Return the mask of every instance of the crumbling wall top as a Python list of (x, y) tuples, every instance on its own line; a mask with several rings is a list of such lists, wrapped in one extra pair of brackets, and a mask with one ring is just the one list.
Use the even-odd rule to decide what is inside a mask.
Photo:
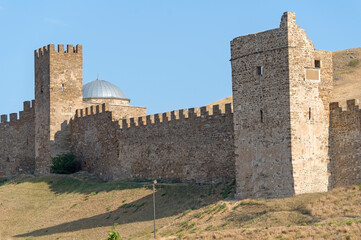
[(281, 18), (280, 27), (280, 28), (284, 28), (291, 27), (296, 25), (296, 16), (295, 12), (284, 12)]

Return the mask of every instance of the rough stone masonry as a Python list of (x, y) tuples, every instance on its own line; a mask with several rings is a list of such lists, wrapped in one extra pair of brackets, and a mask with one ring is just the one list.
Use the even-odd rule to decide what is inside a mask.
[(330, 103), (333, 77), (331, 52), (316, 50), (304, 31), (296, 24), (295, 13), (284, 12), (279, 28), (236, 38), (231, 41), (231, 55), (233, 104), (217, 105), (210, 107), (193, 108), (146, 116), (146, 108), (129, 106), (130, 99), (109, 99), (83, 98), (82, 59), (82, 46), (60, 45), (56, 48), (51, 44), (35, 51), (35, 101), (24, 103), (24, 109), (19, 115), (12, 113), (9, 121), (7, 115), (1, 115), (0, 132), (0, 178), (6, 178), (22, 173), (42, 175), (50, 173), (51, 156), (72, 152), (81, 160), (83, 170), (96, 174), (104, 180), (127, 179), (157, 179), (195, 183), (212, 183), (236, 181), (236, 198), (274, 198), (291, 196), (302, 193), (323, 192), (335, 187), (361, 183), (361, 116), (356, 100), (348, 100), (346, 112), (340, 108), (338, 103)]

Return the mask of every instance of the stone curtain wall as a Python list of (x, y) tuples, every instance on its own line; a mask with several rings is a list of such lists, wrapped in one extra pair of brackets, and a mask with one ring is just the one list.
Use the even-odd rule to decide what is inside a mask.
[(110, 105), (116, 105), (129, 106), (130, 102), (130, 99), (126, 99), (108, 98), (86, 98), (82, 100), (85, 105), (85, 107), (89, 107), (86, 105), (97, 105), (105, 103), (107, 103)]
[(113, 105), (109, 105), (109, 108), (112, 113), (113, 120), (117, 120), (117, 121), (129, 118), (136, 118), (142, 116), (146, 116), (146, 111), (148, 110), (144, 107), (127, 106)]
[(72, 153), (74, 153), (82, 163), (82, 169), (91, 173), (95, 173), (103, 179), (108, 180), (116, 179), (117, 178), (120, 167), (118, 163), (118, 143), (117, 132), (119, 128), (118, 122), (112, 121), (112, 112), (109, 111), (109, 105), (103, 104), (76, 111), (75, 117), (71, 122), (71, 133)]
[(330, 115), (330, 157), (331, 159), (329, 167), (330, 174), (330, 182), (329, 189), (339, 187), (357, 184), (361, 184), (361, 112), (359, 109), (358, 100), (347, 100), (347, 109), (343, 110), (337, 102), (329, 104), (331, 112)]
[(128, 99), (123, 99), (101, 98), (89, 98), (83, 100), (83, 108), (90, 108), (91, 106), (95, 106), (101, 104), (108, 104), (110, 112), (111, 110), (112, 112), (112, 117), (114, 121), (117, 121), (128, 118), (136, 118), (142, 116), (146, 116), (146, 110), (148, 110), (144, 107), (129, 106), (130, 100)]
[(34, 120), (35, 116), (34, 109), (35, 102), (33, 99), (31, 107), (30, 101), (24, 102), (24, 110), (19, 113), (19, 120), (17, 112), (10, 114), (10, 118), (6, 115), (1, 115), (0, 132), (0, 179), (14, 176), (20, 173), (33, 173), (35, 166), (35, 124)]
[(175, 180), (187, 182), (205, 183), (218, 182), (229, 182), (235, 178), (234, 169), (233, 128), (233, 116), (230, 104), (220, 107), (216, 105), (213, 109), (201, 108), (175, 111), (170, 113), (159, 114), (143, 117), (127, 119), (118, 122), (112, 120), (112, 112), (108, 111), (108, 106), (104, 104), (91, 109), (79, 110), (72, 123), (72, 135), (73, 151), (81, 160), (85, 170), (93, 172), (107, 180), (114, 179), (152, 179)]

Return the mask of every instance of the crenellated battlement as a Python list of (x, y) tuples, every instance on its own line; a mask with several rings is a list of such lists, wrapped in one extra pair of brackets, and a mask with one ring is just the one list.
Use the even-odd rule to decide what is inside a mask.
[[(341, 113), (348, 112), (352, 112), (359, 111), (359, 100), (357, 99), (351, 99), (344, 102), (334, 102), (330, 103), (330, 110), (331, 114), (334, 114), (339, 112)], [(344, 108), (341, 106), (346, 106), (346, 109), (342, 109)]]
[(46, 46), (45, 46), (34, 51), (34, 54), (36, 58), (40, 58), (42, 56), (49, 55), (49, 53), (58, 53), (65, 54), (63, 53), (74, 54), (82, 54), (82, 45), (77, 45), (74, 47), (73, 45), (69, 44), (67, 46), (66, 50), (64, 49), (64, 45), (62, 44), (57, 45), (57, 49), (55, 49), (55, 45), (54, 44), (50, 44)]
[(77, 109), (75, 114), (75, 118), (81, 118), (83, 117), (96, 115), (100, 113), (107, 112), (109, 111), (109, 104), (105, 103), (103, 104), (95, 105), (85, 108), (81, 109)]
[(361, 176), (360, 172), (361, 166), (361, 154), (360, 150), (361, 142), (361, 110), (359, 107), (359, 99), (349, 99), (351, 100), (330, 103), (330, 125), (329, 129), (331, 138), (330, 139), (330, 166), (331, 172), (330, 185), (332, 188), (357, 184), (361, 183)]
[[(8, 123), (12, 123), (17, 122), (23, 120), (27, 120), (28, 116), (31, 115), (31, 117), (34, 117), (34, 114), (35, 100), (31, 100), (33, 101), (27, 101), (23, 102), (23, 110), (18, 113), (10, 113), (9, 116), (6, 114), (1, 115), (0, 120), (1, 118), (0, 124)], [(19, 119), (18, 117), (19, 115)]]
[(213, 107), (203, 106), (205, 107), (196, 108), (182, 109), (169, 112), (161, 113), (135, 118), (130, 118), (124, 119), (119, 121), (119, 125), (121, 128), (125, 128), (141, 126), (156, 124), (165, 123), (178, 120), (187, 119), (204, 119), (210, 117), (226, 115), (231, 115), (233, 112), (232, 106), (229, 102), (228, 104), (216, 105), (211, 106)]
[[(182, 109), (174, 111), (144, 116), (140, 115), (132, 115), (142, 117), (132, 117), (121, 119), (122, 115), (112, 109), (112, 105), (102, 104), (76, 110), (76, 114), (70, 123), (72, 150), (82, 161), (83, 170), (91, 172), (106, 180), (121, 178), (122, 179), (132, 179), (136, 178), (149, 179), (157, 178), (167, 180), (178, 179), (179, 181), (204, 183), (227, 182), (234, 180), (233, 123), (233, 113), (231, 104), (216, 105), (197, 108)], [(110, 166), (116, 166), (116, 171), (109, 171)]]
[[(118, 121), (120, 127), (123, 128), (151, 125), (154, 124), (166, 123), (172, 121), (187, 119), (205, 119), (209, 117), (230, 115), (233, 113), (232, 104), (228, 103), (229, 104), (213, 105), (212, 107), (206, 106), (198, 108), (181, 109), (169, 112), (162, 113), (158, 113), (153, 115), (149, 115), (136, 118), (129, 118), (123, 119)], [(99, 105), (95, 105), (82, 109), (77, 109), (75, 114), (75, 118), (80, 118), (90, 116), (94, 116), (106, 112), (111, 112), (109, 108), (109, 104), (104, 104)], [(118, 120), (113, 119), (114, 122)]]

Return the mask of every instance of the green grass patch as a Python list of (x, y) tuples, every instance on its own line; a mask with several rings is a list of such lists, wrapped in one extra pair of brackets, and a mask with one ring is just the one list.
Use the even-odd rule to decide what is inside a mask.
[(137, 212), (139, 209), (145, 205), (145, 202), (140, 203), (139, 205), (135, 205), (135, 208), (133, 212)]
[(210, 231), (213, 227), (213, 225), (208, 225), (205, 229), (205, 231)]
[[(1, 179), (0, 182), (0, 186), (4, 185), (5, 184), (11, 180), (12, 179), (8, 179), (4, 178), (6, 179)], [(360, 186), (361, 186), (361, 185), (360, 184)]]
[(224, 199), (227, 198), (234, 188), (235, 184), (236, 184), (236, 180), (234, 180), (229, 184), (225, 185), (223, 189), (222, 190), (221, 194)]
[(360, 61), (359, 59), (354, 59), (350, 60), (350, 61), (347, 65), (351, 67), (355, 67), (359, 65)]
[(198, 212), (196, 213), (191, 217), (193, 218), (197, 218), (201, 219), (203, 217), (203, 213), (202, 212)]
[(240, 205), (263, 205), (259, 203), (254, 201), (242, 201), (241, 200)]
[(121, 205), (120, 208), (129, 208), (134, 207), (137, 205), (133, 203), (126, 204), (128, 203), (125, 203)]
[(177, 218), (185, 217), (184, 216), (186, 215), (192, 211), (193, 210), (189, 209), (185, 211)]

